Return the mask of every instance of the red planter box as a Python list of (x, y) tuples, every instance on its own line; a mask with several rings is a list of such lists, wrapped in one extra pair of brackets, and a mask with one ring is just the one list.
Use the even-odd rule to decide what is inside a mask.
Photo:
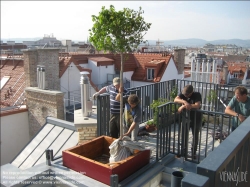
[(109, 156), (109, 145), (116, 139), (106, 136), (101, 136), (97, 138), (85, 143), (68, 149), (63, 151), (62, 154), (63, 161), (63, 165), (73, 170), (81, 173), (85, 175), (108, 185), (110, 185), (110, 176), (114, 174), (118, 174), (119, 182), (123, 180), (141, 168), (149, 163), (150, 159), (150, 150), (140, 151), (135, 150), (135, 154), (125, 159), (126, 161), (122, 163), (118, 164), (113, 164), (111, 167), (107, 164), (99, 162), (94, 159), (104, 154)]

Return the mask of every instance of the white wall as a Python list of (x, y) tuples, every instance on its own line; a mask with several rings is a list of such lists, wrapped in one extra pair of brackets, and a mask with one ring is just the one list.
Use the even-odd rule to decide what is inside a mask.
[(110, 65), (108, 66), (99, 66), (99, 82), (100, 84), (107, 83), (108, 80), (107, 75), (108, 74), (115, 74), (114, 67), (114, 65)]
[[(61, 77), (60, 81), (61, 85), (61, 91), (65, 93), (64, 98), (66, 99), (64, 104), (66, 105), (64, 106), (73, 105), (73, 96), (74, 98), (75, 105), (82, 101), (81, 100), (80, 80), (81, 75), (79, 70), (72, 61), (68, 68)], [(106, 83), (107, 81), (107, 73), (111, 73), (114, 74), (114, 66), (108, 66), (106, 69), (106, 66), (101, 67), (99, 71), (99, 68), (95, 64), (93, 61), (88, 64), (81, 64), (82, 67), (92, 69), (92, 75), (91, 79), (97, 87), (99, 85), (93, 80), (96, 80), (100, 78), (103, 82), (101, 83)], [(92, 86), (90, 84), (90, 89), (89, 96), (92, 97), (92, 95), (96, 92)], [(70, 91), (70, 103), (68, 100), (68, 91)]]
[(135, 81), (131, 81), (130, 87), (132, 88), (133, 87), (137, 87), (146, 85), (151, 84), (154, 82), (149, 82)]
[(11, 162), (15, 157), (24, 147), (29, 141), (29, 131), (28, 112), (26, 111), (21, 113), (4, 116), (0, 118), (1, 122), (1, 165), (3, 165)]
[(178, 74), (178, 72), (173, 60), (173, 58), (171, 58), (167, 67), (162, 77), (161, 82), (167, 81), (168, 80), (177, 79), (181, 79), (183, 78), (183, 74)]
[(83, 68), (89, 68), (88, 64), (78, 64)]
[(124, 72), (123, 75), (124, 80), (125, 78), (130, 81), (131, 81), (131, 78), (133, 74), (133, 71), (128, 71), (130, 72)]
[[(65, 92), (64, 98), (68, 99), (68, 91), (71, 91), (70, 98), (72, 101), (74, 96), (75, 100), (81, 101), (80, 96), (81, 98), (80, 87), (80, 72), (78, 68), (77, 68), (73, 62), (72, 62), (62, 76), (60, 80), (61, 86), (61, 91), (64, 92)], [(68, 106), (68, 102), (67, 101), (65, 102), (66, 106)], [(71, 104), (72, 106), (72, 103)]]
[(92, 69), (91, 79), (96, 86), (98, 86), (102, 84), (107, 83), (107, 74), (113, 74), (115, 73), (114, 69), (114, 65), (104, 66), (98, 66), (97, 68), (97, 63), (94, 61), (88, 60), (88, 64), (90, 69)]

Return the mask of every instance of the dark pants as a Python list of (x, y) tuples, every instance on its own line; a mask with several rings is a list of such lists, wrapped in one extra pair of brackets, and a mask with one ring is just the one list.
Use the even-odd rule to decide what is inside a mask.
[(201, 118), (200, 113), (199, 115), (197, 111), (197, 113), (196, 122), (193, 116), (192, 117), (191, 115), (189, 120), (188, 117), (184, 116), (182, 116), (182, 145), (184, 145), (184, 150), (182, 151), (186, 152), (182, 154), (188, 153), (187, 152), (189, 137), (189, 131), (191, 128), (192, 132), (192, 147), (191, 149), (192, 153), (196, 153), (199, 141), (199, 134), (201, 127)]
[(109, 128), (110, 132), (110, 136), (114, 138), (118, 138), (119, 137), (120, 129), (120, 114), (110, 114)]
[(192, 142), (193, 142), (191, 150), (195, 152), (193, 153), (196, 153), (198, 145), (198, 141), (199, 137), (200, 127), (201, 125), (199, 121), (198, 122), (197, 120), (195, 125), (193, 121), (190, 122), (190, 127), (192, 131), (193, 138)]

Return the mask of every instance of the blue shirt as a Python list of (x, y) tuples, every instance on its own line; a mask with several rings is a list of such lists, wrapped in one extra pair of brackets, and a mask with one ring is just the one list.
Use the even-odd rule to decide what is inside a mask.
[(127, 128), (129, 128), (134, 121), (137, 124), (139, 124), (141, 120), (141, 108), (139, 104), (133, 108), (132, 109), (128, 103), (125, 103), (125, 107), (123, 116), (124, 118), (124, 123)]
[[(117, 90), (113, 84), (110, 85), (106, 87), (106, 93), (107, 91), (110, 95), (110, 113), (113, 114), (120, 114), (120, 102), (115, 100), (115, 98), (119, 92), (119, 90)], [(125, 87), (123, 91), (123, 96), (128, 96), (129, 92)]]

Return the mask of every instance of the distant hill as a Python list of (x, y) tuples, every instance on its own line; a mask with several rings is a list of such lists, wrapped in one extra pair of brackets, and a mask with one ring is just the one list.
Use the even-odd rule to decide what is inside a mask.
[[(234, 44), (238, 46), (239, 47), (250, 47), (250, 40), (233, 39), (225, 40), (219, 40), (209, 41), (201, 39), (197, 39), (193, 38), (192, 39), (188, 39), (170, 40), (163, 40), (165, 41), (160, 40), (160, 42), (164, 42), (160, 44), (166, 46), (172, 45), (170, 46), (174, 47), (172, 46), (189, 47), (201, 47), (208, 43), (210, 43), (215, 45), (222, 44), (220, 45), (229, 44)], [(148, 40), (149, 44), (152, 45), (156, 45), (157, 40)]]
[[(169, 40), (160, 40), (160, 42), (164, 42), (159, 45), (169, 46), (170, 44), (173, 48), (173, 46), (186, 47), (201, 47), (208, 43), (215, 44), (213, 45), (217, 45), (222, 44), (220, 45), (229, 44), (234, 44), (238, 46), (239, 47), (249, 48), (250, 46), (250, 40), (235, 39), (221, 40), (217, 40), (209, 41), (201, 39), (191, 38), (192, 39), (187, 39)], [(33, 38), (19, 38), (1, 39), (3, 42), (10, 41), (14, 41), (17, 43), (21, 43), (24, 41), (36, 41), (42, 39), (42, 37), (37, 37)], [(157, 40), (148, 40), (148, 43), (151, 45), (156, 45)], [(78, 41), (73, 41), (76, 42)]]
[(215, 44), (234, 44), (241, 47), (250, 47), (250, 40), (233, 39), (232, 39), (228, 40), (215, 40), (210, 42), (210, 43)]
[(11, 38), (7, 39), (5, 38), (1, 38), (1, 41), (5, 42), (10, 41), (15, 41), (15, 43), (22, 43), (24, 41), (36, 41), (42, 39), (42, 37), (36, 37), (34, 38)]

